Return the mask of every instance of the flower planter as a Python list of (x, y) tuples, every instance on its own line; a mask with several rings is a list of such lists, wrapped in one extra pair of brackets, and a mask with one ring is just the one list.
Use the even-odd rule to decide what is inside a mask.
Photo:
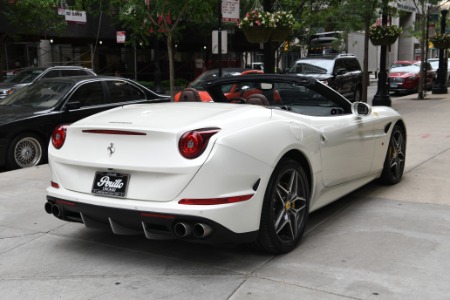
[(257, 27), (250, 27), (246, 28), (242, 28), (243, 31), (249, 43), (265, 43), (269, 41), (271, 36), (271, 33), (273, 29), (269, 28)]
[(433, 44), (435, 48), (440, 49), (446, 49), (450, 48), (450, 41), (443, 41), (431, 40), (431, 41)]
[(398, 36), (388, 36), (390, 37), (386, 37), (378, 38), (370, 37), (370, 39), (371, 43), (375, 46), (379, 46), (386, 45), (384, 46), (390, 45), (396, 42)]
[(271, 40), (274, 42), (283, 42), (287, 39), (289, 35), (292, 31), (289, 27), (284, 26), (280, 26), (275, 28), (274, 28), (271, 33)]
[(373, 45), (377, 46), (384, 45), (390, 45), (394, 43), (403, 31), (401, 27), (399, 27), (396, 25), (375, 25), (370, 27), (369, 32), (369, 37)]

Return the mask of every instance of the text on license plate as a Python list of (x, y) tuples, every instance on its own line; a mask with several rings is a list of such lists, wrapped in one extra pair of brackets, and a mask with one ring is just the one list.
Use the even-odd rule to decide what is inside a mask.
[(125, 174), (106, 172), (96, 172), (92, 188), (92, 193), (97, 194), (111, 196), (121, 197), (125, 197), (127, 189), (129, 178), (129, 174)]

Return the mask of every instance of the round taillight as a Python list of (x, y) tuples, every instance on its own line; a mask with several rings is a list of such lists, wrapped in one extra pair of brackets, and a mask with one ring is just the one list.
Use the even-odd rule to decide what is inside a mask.
[(206, 129), (199, 129), (187, 132), (182, 135), (179, 141), (179, 150), (183, 157), (190, 159), (193, 159), (198, 157), (203, 153), (207, 146), (209, 139), (221, 129), (217, 128), (208, 128)]
[(54, 148), (59, 149), (62, 147), (65, 141), (66, 137), (66, 131), (67, 125), (60, 125), (55, 128), (52, 134), (52, 144)]

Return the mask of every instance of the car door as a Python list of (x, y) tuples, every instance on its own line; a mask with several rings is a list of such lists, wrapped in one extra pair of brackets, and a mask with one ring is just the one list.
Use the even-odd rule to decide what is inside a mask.
[(349, 77), (349, 87), (351, 94), (350, 98), (354, 100), (354, 101), (358, 101), (361, 99), (354, 99), (355, 93), (355, 91), (361, 87), (362, 83), (362, 73), (361, 68), (357, 59), (355, 58), (347, 58), (345, 59), (344, 59), (346, 66), (350, 76)]
[(324, 185), (328, 187), (333, 186), (367, 176), (370, 172), (374, 153), (375, 144), (374, 127), (375, 117), (372, 115), (360, 117), (353, 114), (340, 115), (318, 118), (317, 125), (321, 129), (320, 140), (320, 148), (322, 159), (322, 165)]
[(333, 70), (334, 82), (335, 87), (334, 87), (338, 92), (347, 97), (350, 93), (349, 88), (349, 82), (350, 78), (343, 60), (341, 59), (336, 59), (335, 62)]
[[(371, 169), (375, 146), (375, 137), (374, 126), (377, 121), (376, 114), (370, 114), (366, 116), (353, 114), (351, 110), (351, 105), (348, 101), (337, 95), (330, 89), (318, 87), (300, 86), (284, 84), (279, 84), (278, 88), (282, 103), (289, 108), (288, 110), (294, 112), (291, 118), (297, 118), (302, 123), (306, 123), (317, 130), (321, 161), (323, 182), (325, 186), (330, 187), (357, 179), (368, 175)], [(298, 127), (303, 126), (299, 123)]]

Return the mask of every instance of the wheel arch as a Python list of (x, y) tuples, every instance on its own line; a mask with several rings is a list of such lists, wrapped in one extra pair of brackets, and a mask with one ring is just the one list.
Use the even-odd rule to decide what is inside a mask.
[(311, 192), (313, 191), (313, 178), (311, 165), (306, 155), (302, 152), (296, 149), (293, 149), (284, 154), (280, 160), (280, 161), (284, 158), (289, 158), (294, 160), (300, 163), (304, 170), (308, 180), (308, 184)]
[(12, 146), (12, 141), (14, 140), (18, 137), (24, 135), (33, 135), (37, 136), (43, 143), (45, 147), (48, 143), (49, 143), (51, 138), (51, 134), (47, 136), (42, 132), (41, 131), (29, 128), (29, 129), (21, 131), (15, 132), (9, 139), (8, 145), (9, 144), (8, 150), (10, 146), (11, 148)]
[(407, 134), (406, 125), (403, 120), (399, 119), (401, 120), (399, 120), (393, 125), (396, 126), (394, 125), (399, 125), (404, 135), (405, 143), (407, 139)]

